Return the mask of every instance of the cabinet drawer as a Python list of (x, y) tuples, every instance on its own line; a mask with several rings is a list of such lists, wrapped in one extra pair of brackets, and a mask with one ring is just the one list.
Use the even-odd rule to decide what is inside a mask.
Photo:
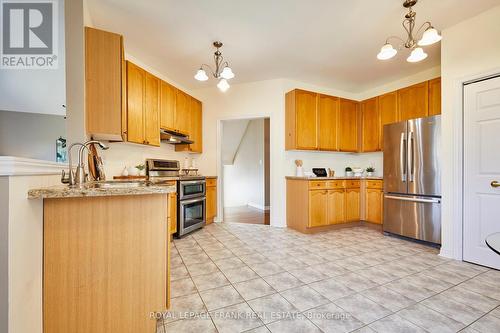
[(327, 187), (327, 182), (325, 181), (310, 181), (309, 184), (309, 188), (310, 190), (319, 189), (326, 189)]
[(213, 187), (217, 185), (217, 179), (215, 178), (207, 178), (206, 181), (206, 186), (209, 187)]
[(383, 181), (381, 180), (367, 180), (367, 188), (374, 189), (382, 189), (383, 187)]
[(332, 189), (341, 189), (345, 188), (345, 184), (344, 180), (331, 180), (327, 182), (327, 188)]
[(346, 180), (346, 188), (359, 188), (360, 186), (360, 180)]

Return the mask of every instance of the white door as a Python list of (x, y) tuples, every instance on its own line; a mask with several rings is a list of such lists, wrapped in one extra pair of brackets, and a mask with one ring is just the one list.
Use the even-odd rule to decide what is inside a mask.
[(463, 239), (464, 243), (463, 254), (463, 260), (494, 268), (500, 269), (500, 256), (487, 247), (485, 243), (485, 238), (492, 233), (500, 232), (500, 187), (496, 188), (491, 185), (492, 181), (500, 181), (500, 77), (466, 85), (464, 89), (464, 212)]

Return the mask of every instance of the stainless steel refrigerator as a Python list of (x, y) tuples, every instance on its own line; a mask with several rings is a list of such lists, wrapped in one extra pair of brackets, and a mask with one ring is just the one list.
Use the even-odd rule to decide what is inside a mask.
[(440, 147), (441, 137), (441, 116), (414, 119), (384, 126), (384, 210), (383, 231), (433, 243), (441, 244), (441, 151)]

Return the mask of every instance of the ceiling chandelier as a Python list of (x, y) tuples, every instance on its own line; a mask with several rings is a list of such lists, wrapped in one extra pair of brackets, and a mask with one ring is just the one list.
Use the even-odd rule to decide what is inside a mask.
[[(405, 40), (399, 37), (395, 36), (388, 37), (377, 56), (378, 60), (386, 60), (394, 57), (403, 46), (411, 51), (411, 53), (407, 59), (408, 62), (418, 62), (425, 59), (428, 55), (424, 51), (421, 46), (427, 46), (440, 41), (442, 37), (429, 21), (422, 24), (419, 29), (415, 32), (415, 28), (416, 12), (413, 11), (412, 7), (416, 4), (418, 0), (405, 0), (403, 6), (409, 10), (402, 24), (407, 33), (407, 39)], [(388, 41), (392, 39), (398, 40), (397, 49)], [(425, 29), (420, 39), (418, 37), (424, 28)]]
[(223, 43), (219, 41), (214, 41), (213, 45), (216, 49), (215, 53), (214, 51), (215, 70), (212, 69), (212, 67), (206, 64), (202, 64), (196, 73), (194, 78), (199, 81), (207, 81), (209, 77), (208, 76), (204, 68), (207, 68), (213, 77), (219, 80), (217, 87), (223, 92), (227, 91), (231, 87), (227, 81), (235, 77), (235, 76), (227, 61), (224, 61), (222, 54), (219, 49), (223, 46)]

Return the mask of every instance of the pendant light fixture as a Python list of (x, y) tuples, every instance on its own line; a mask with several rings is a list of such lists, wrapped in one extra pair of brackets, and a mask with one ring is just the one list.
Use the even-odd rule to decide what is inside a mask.
[[(419, 29), (415, 32), (416, 11), (415, 13), (412, 8), (416, 4), (418, 0), (404, 0), (403, 7), (408, 8), (409, 12), (406, 14), (402, 24), (407, 33), (407, 37), (406, 40), (396, 36), (392, 36), (386, 39), (387, 40), (376, 57), (380, 60), (386, 60), (395, 56), (400, 49), (404, 47), (411, 50), (411, 54), (408, 56), (407, 61), (412, 63), (421, 61), (427, 58), (427, 55), (421, 47), (431, 45), (440, 41), (442, 37), (429, 21), (422, 24)], [(398, 40), (398, 44), (396, 48), (388, 41), (392, 39)], [(424, 30), (422, 36), (418, 41), (418, 37), (422, 31)]]
[(209, 77), (208, 76), (205, 68), (209, 70), (210, 74), (215, 78), (219, 80), (217, 86), (222, 92), (226, 92), (230, 87), (228, 80), (234, 78), (235, 76), (227, 61), (225, 62), (220, 49), (223, 45), (221, 41), (217, 41), (212, 44), (217, 49), (214, 53), (215, 70), (212, 69), (212, 67), (206, 64), (202, 64), (195, 74), (194, 78), (199, 81), (207, 81)]

